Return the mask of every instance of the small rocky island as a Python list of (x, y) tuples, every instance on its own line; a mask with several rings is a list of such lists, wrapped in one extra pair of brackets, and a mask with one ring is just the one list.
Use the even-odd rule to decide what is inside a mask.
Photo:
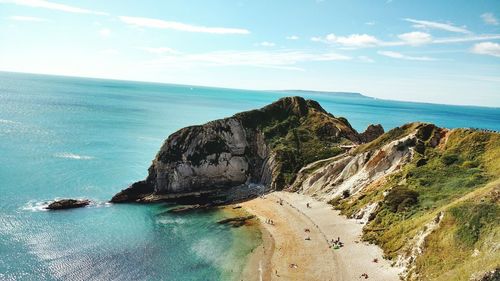
[(146, 179), (135, 183), (118, 193), (110, 201), (115, 203), (128, 202), (152, 202), (161, 200), (194, 203), (204, 200), (210, 202), (225, 201), (236, 192), (227, 195), (226, 191), (236, 186), (262, 185), (273, 190), (281, 190), (291, 185), (296, 174), (304, 165), (317, 160), (341, 154), (353, 146), (373, 140), (385, 132), (381, 125), (372, 125), (363, 133), (358, 133), (345, 118), (334, 116), (323, 109), (317, 102), (299, 97), (285, 97), (263, 108), (240, 113), (228, 118), (213, 121), (202, 125), (183, 128), (169, 136), (162, 146), (149, 169), (149, 174)]
[(91, 203), (89, 200), (84, 199), (80, 200), (76, 199), (60, 199), (62, 200), (57, 200), (49, 204), (46, 208), (46, 209), (51, 210), (59, 210), (77, 208), (85, 207)]

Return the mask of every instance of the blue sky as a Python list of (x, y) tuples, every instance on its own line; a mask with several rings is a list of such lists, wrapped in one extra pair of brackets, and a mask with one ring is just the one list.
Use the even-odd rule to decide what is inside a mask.
[(177, 0), (161, 1), (91, 0), (85, 1), (53, 0), (0, 0), (0, 70), (173, 83), (251, 89), (303, 89), (333, 91), (352, 91), (379, 98), (452, 104), (486, 105), (500, 107), (500, 0), (445, 0), (441, 1), (377, 0), (292, 0), (273, 1), (267, 0)]

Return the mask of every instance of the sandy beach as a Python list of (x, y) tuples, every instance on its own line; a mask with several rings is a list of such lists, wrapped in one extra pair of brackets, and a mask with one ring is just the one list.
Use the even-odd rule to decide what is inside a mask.
[[(398, 274), (400, 269), (391, 267), (388, 261), (382, 259), (382, 250), (376, 246), (361, 242), (362, 224), (341, 216), (326, 203), (315, 200), (310, 197), (293, 193), (281, 192), (274, 192), (263, 197), (254, 199), (241, 204), (247, 211), (257, 216), (261, 223), (263, 230), (263, 244), (255, 249), (243, 274), (243, 280), (319, 280), (323, 281), (352, 280), (378, 280), (382, 281), (399, 280)], [(331, 247), (328, 241), (339, 238), (344, 243), (344, 247), (336, 250)], [(267, 220), (272, 220), (274, 224), (269, 224)], [(365, 272), (369, 278), (362, 277)], [(309, 202), (310, 208), (306, 207)]]

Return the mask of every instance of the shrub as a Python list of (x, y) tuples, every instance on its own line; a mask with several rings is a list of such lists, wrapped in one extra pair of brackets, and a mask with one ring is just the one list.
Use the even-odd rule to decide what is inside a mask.
[(350, 191), (346, 189), (346, 191), (345, 189), (342, 193), (342, 197), (345, 199), (349, 197), (350, 195)]
[(329, 204), (333, 206), (334, 207), (338, 206), (340, 204), (341, 200), (341, 198), (340, 197), (336, 197), (332, 199), (327, 202)]
[(459, 160), (459, 156), (457, 154), (447, 153), (449, 154), (444, 154), (441, 159), (442, 163), (448, 166), (453, 164)]
[(393, 212), (401, 212), (406, 210), (418, 203), (418, 198), (419, 194), (415, 191), (409, 189), (405, 187), (394, 187), (388, 194), (385, 198), (384, 202), (389, 209)]

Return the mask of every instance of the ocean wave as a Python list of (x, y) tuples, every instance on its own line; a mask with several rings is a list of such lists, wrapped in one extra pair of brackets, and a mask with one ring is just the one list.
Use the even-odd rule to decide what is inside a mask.
[(10, 120), (4, 119), (0, 119), (0, 124), (19, 124), (18, 122)]
[(21, 208), (22, 210), (34, 212), (45, 211), (49, 211), (45, 208), (51, 203), (48, 201), (42, 201), (30, 200)]
[(65, 152), (63, 153), (58, 153), (54, 154), (55, 157), (68, 159), (83, 160), (89, 160), (94, 159), (94, 157), (90, 156), (74, 154), (75, 153), (69, 153)]

